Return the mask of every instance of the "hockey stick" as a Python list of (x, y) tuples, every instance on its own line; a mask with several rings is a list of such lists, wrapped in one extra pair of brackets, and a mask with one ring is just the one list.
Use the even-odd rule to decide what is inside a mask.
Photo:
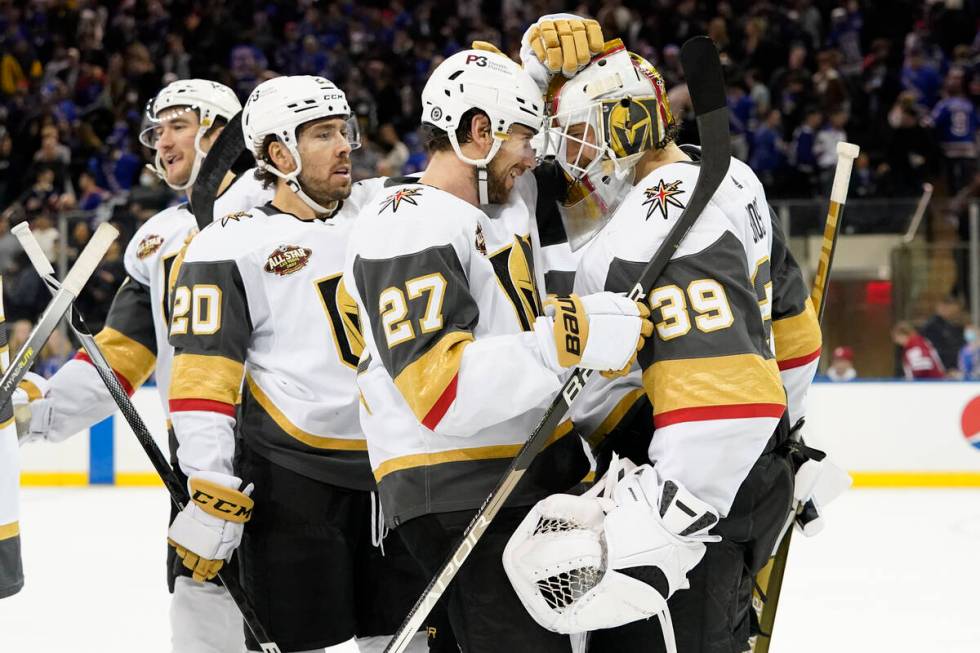
[[(179, 510), (183, 509), (188, 499), (186, 490), (155, 441), (86, 325), (80, 312), (72, 306), (72, 318), (69, 323), (92, 362), (96, 370), (165, 486), (173, 503)], [(218, 576), (241, 612), (245, 623), (265, 653), (279, 653), (280, 649), (268, 636), (259, 621), (250, 603), (233, 574), (227, 578), (219, 572)], [(22, 246), (35, 269), (53, 295), (58, 292), (60, 285), (54, 276), (54, 271), (35, 237), (26, 224), (22, 223), (11, 230)]]
[(913, 242), (923, 219), (934, 190), (933, 184), (927, 182), (923, 184), (923, 192), (919, 200), (915, 209), (907, 231), (903, 238), (903, 244), (909, 244)]
[[(825, 297), (837, 241), (840, 231), (853, 162), (859, 154), (859, 146), (841, 141), (837, 146), (838, 156), (818, 267), (810, 297), (817, 315), (818, 323), (822, 323), (826, 304)], [(780, 542), (775, 555), (756, 576), (756, 586), (761, 589), (763, 605), (760, 618), (760, 632), (753, 648), (753, 653), (768, 653), (770, 644), (793, 531), (793, 521), (804, 517), (808, 504), (794, 507), (793, 519), (787, 522), (788, 527)], [(794, 437), (800, 437), (798, 428)]]
[[(699, 175), (688, 204), (658, 250), (628, 294), (631, 299), (640, 300), (655, 283), (687, 232), (709, 202), (729, 168), (730, 158), (728, 113), (724, 91), (725, 87), (718, 53), (713, 41), (703, 36), (687, 40), (682, 49), (681, 58), (697, 117), (698, 129), (703, 149)], [(576, 368), (572, 373), (539, 422), (468, 526), (460, 543), (455, 547), (408, 614), (384, 652), (402, 653), (458, 571), (560, 421), (592, 375), (594, 370)]]
[(213, 221), (214, 204), (218, 189), (227, 174), (246, 148), (241, 123), (242, 113), (240, 110), (225, 126), (210, 149), (202, 164), (192, 189), (190, 200), (191, 208), (197, 222), (199, 229), (203, 229)]
[(107, 251), (118, 235), (118, 231), (107, 223), (102, 223), (92, 236), (89, 242), (67, 274), (64, 281), (26, 341), (14, 358), (0, 381), (0, 406), (5, 405), (39, 354), (42, 348)]

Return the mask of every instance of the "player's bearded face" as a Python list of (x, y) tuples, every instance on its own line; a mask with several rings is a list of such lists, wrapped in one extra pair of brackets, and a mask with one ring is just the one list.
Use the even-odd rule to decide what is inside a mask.
[[(190, 177), (196, 156), (195, 141), (199, 126), (199, 120), (196, 111), (183, 107), (176, 107), (162, 112), (158, 117), (159, 123), (155, 130), (156, 148), (161, 160), (168, 183), (176, 185), (184, 185)], [(206, 145), (202, 140), (202, 149)]]
[(535, 163), (535, 154), (530, 142), (534, 135), (533, 131), (520, 125), (514, 125), (511, 129), (508, 139), (503, 143), (497, 153), (488, 165), (488, 199), (491, 204), (501, 204), (507, 202), (517, 178), (526, 171), (533, 168)]
[(303, 164), (298, 179), (304, 191), (317, 203), (327, 204), (345, 199), (350, 195), (352, 182), (350, 153), (352, 149), (346, 135), (346, 120), (339, 118), (332, 118), (315, 122), (302, 128), (298, 140), (298, 148)]

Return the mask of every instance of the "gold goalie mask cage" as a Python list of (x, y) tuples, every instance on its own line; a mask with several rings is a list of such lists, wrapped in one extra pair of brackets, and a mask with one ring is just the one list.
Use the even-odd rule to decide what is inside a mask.
[(655, 148), (662, 148), (673, 139), (674, 123), (662, 78), (653, 66), (640, 57), (626, 51), (620, 42), (613, 40), (602, 54), (554, 93), (551, 102), (552, 113), (548, 126), (548, 138), (569, 183), (566, 199), (558, 204), (571, 248), (575, 250), (587, 243), (609, 220), (631, 187), (633, 180), (633, 169), (645, 152)]

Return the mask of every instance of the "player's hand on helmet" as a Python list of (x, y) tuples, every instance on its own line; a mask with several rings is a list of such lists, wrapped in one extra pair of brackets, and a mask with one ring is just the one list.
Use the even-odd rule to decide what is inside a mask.
[(18, 439), (21, 444), (37, 440), (48, 440), (51, 431), (52, 413), (52, 404), (46, 397), (49, 388), (47, 380), (33, 372), (27, 372), (12, 395), (12, 400)]
[(245, 523), (250, 519), (254, 501), (249, 497), (254, 487), (253, 483), (241, 490), (242, 482), (240, 478), (217, 472), (202, 471), (191, 475), (188, 481), (190, 500), (183, 510), (177, 515), (168, 532), (168, 543), (174, 546), (185, 567), (192, 571), (194, 580), (201, 582), (214, 578), (226, 561), (230, 560), (234, 551), (240, 543)]
[(618, 372), (629, 369), (653, 330), (649, 309), (643, 304), (616, 293), (601, 292), (581, 297), (575, 295), (551, 296), (545, 303), (546, 315), (536, 320), (535, 329), (539, 342), (549, 364), (558, 371), (574, 367), (582, 367), (603, 372)]
[(529, 27), (522, 38), (521, 61), (527, 71), (532, 75), (542, 88), (546, 87), (551, 77), (560, 73), (566, 77), (570, 77), (587, 65), (593, 56), (602, 51), (604, 44), (604, 39), (600, 25), (596, 20), (583, 18), (572, 14), (554, 14), (541, 17), (538, 21)]

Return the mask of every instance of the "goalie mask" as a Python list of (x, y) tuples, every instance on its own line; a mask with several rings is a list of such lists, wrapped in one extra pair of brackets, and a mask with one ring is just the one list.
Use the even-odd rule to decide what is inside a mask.
[[(194, 184), (206, 154), (201, 148), (201, 140), (218, 119), (228, 121), (242, 109), (241, 104), (232, 90), (223, 84), (201, 79), (178, 80), (166, 86), (147, 105), (143, 128), (138, 139), (143, 145), (155, 151), (152, 169), (168, 186), (177, 191), (185, 191)], [(198, 119), (198, 128), (194, 141), (195, 156), (188, 179), (183, 183), (172, 183), (167, 178), (161, 155), (157, 147), (165, 123), (178, 117), (185, 112), (194, 112)]]
[(574, 251), (587, 243), (610, 219), (633, 183), (634, 167), (648, 150), (664, 148), (673, 138), (674, 124), (662, 78), (653, 66), (639, 56), (628, 52), (620, 41), (615, 40), (585, 68), (552, 94), (548, 138), (569, 185), (566, 199), (558, 204), (570, 246)]

